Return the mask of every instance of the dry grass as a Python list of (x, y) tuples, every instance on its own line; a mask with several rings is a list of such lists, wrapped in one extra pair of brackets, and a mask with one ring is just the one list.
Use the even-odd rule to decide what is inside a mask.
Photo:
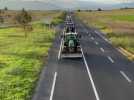
[[(134, 9), (125, 9), (123, 10), (115, 10), (107, 11), (103, 11), (99, 12), (101, 11), (85, 12), (77, 12), (76, 15), (78, 15), (79, 19), (83, 20), (83, 22), (91, 26), (93, 26), (99, 28), (102, 32), (106, 33), (106, 34), (111, 41), (112, 41), (114, 45), (118, 47), (120, 46), (133, 54), (134, 54)], [(130, 56), (129, 58), (131, 58)]]
[[(128, 10), (117, 10), (107, 11), (97, 12), (99, 11), (91, 12), (81, 12), (76, 14), (78, 14), (80, 19), (81, 19), (86, 23), (97, 27), (103, 30), (108, 29), (111, 31), (109, 32), (118, 33), (129, 33), (133, 34), (134, 32), (134, 21), (129, 21), (129, 17), (128, 18), (128, 19), (121, 20), (123, 19), (121, 19), (123, 16), (131, 16), (129, 15), (133, 16), (134, 19), (134, 10), (130, 9)], [(118, 19), (115, 18), (119, 17), (118, 18)]]
[[(58, 16), (63, 12), (57, 11), (28, 11), (31, 15), (32, 16), (32, 20), (34, 21), (38, 21), (42, 19), (46, 19), (49, 18), (53, 19), (53, 18)], [(14, 20), (16, 15), (21, 12), (19, 11), (10, 10), (8, 11), (4, 11), (4, 13), (2, 13), (2, 15), (4, 18), (5, 23), (8, 24), (15, 24), (15, 20)]]

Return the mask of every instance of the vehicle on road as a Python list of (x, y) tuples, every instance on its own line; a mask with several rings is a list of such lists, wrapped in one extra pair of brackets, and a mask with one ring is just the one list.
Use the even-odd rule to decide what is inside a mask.
[(80, 43), (80, 37), (81, 37), (76, 31), (75, 25), (73, 23), (71, 24), (70, 25), (71, 21), (68, 25), (67, 23), (64, 29), (63, 34), (61, 38), (62, 38), (61, 43), (60, 52), (59, 56), (60, 54), (59, 58), (81, 58), (82, 56), (81, 48)]

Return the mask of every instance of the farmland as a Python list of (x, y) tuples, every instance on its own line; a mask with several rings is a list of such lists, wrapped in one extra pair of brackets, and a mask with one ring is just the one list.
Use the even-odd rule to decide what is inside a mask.
[(112, 42), (115, 47), (122, 48), (121, 50), (124, 50), (128, 52), (129, 53), (125, 54), (130, 60), (134, 60), (134, 9), (124, 9), (120, 10), (116, 10), (104, 11), (99, 11), (85, 12), (87, 11), (78, 12), (76, 13), (83, 22), (92, 27), (95, 27), (99, 29), (108, 37), (111, 42), (112, 40)]
[[(52, 17), (53, 22), (54, 21), (58, 19), (57, 17), (61, 16), (63, 12), (40, 12), (32, 11), (30, 12), (33, 17), (32, 25), (33, 29), (32, 31), (28, 32), (28, 34), (26, 38), (24, 34), (24, 32), (21, 27), (16, 27), (0, 28), (0, 100), (29, 100), (31, 97), (32, 92), (34, 88), (40, 72), (42, 68), (46, 62), (49, 48), (50, 50), (51, 45), (56, 33), (55, 34), (54, 28), (51, 28), (51, 29), (44, 25), (42, 28), (42, 19), (45, 20), (45, 18)], [(15, 11), (10, 11), (9, 10), (8, 15), (13, 16), (19, 12)], [(9, 24), (13, 17), (11, 17), (11, 20), (9, 17), (7, 21)]]

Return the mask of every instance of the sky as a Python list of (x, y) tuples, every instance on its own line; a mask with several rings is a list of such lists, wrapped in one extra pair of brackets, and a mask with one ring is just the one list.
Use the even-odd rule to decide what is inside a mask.
[[(100, 7), (104, 9), (106, 9), (121, 8), (125, 6), (126, 8), (126, 6), (131, 8), (134, 7), (134, 1), (134, 0), (0, 0), (0, 8), (2, 8), (6, 6), (10, 8), (11, 9), (20, 9), (24, 8), (31, 9), (36, 9), (34, 8), (39, 9), (53, 9), (57, 8), (61, 9), (68, 8), (75, 9), (73, 8), (79, 9), (77, 8), (86, 9), (98, 9), (96, 8)], [(20, 4), (20, 1), (43, 1), (41, 2), (21, 2)], [(10, 1), (16, 1), (14, 2), (8, 2)], [(90, 1), (88, 2), (84, 2), (85, 1)], [(83, 1), (83, 2), (79, 2), (82, 1)], [(132, 2), (133, 2), (133, 3), (129, 3)], [(15, 6), (18, 5), (20, 6)]]
[[(134, 0), (78, 0), (81, 1), (92, 1), (97, 2), (108, 3), (112, 2), (110, 3), (115, 3), (126, 2), (130, 2), (134, 1)], [(79, 1), (77, 0), (58, 0), (61, 1), (69, 2), (74, 1)], [(48, 1), (46, 0), (37, 0), (38, 1)], [(24, 0), (27, 1), (29, 0)], [(34, 1), (36, 1), (34, 0), (32, 0)], [(54, 1), (55, 0), (53, 0), (53, 1)]]
[[(87, 1), (93, 1), (105, 3), (115, 3), (128, 2), (134, 2), (134, 0), (84, 0)], [(82, 1), (83, 0), (81, 0), (81, 1)]]
[[(105, 3), (115, 3), (128, 2), (134, 2), (134, 0), (79, 0), (80, 1), (90, 1), (97, 2), (100, 3), (98, 2)], [(76, 1), (77, 3), (78, 0), (52, 0), (55, 1), (59, 1), (68, 2), (72, 2)], [(21, 1), (45, 1), (43, 2), (48, 1), (49, 1), (51, 0), (19, 0)], [(14, 0), (7, 0), (9, 1), (16, 1)], [(6, 1), (6, 0), (2, 0), (5, 1)], [(18, 1), (20, 1), (18, 0), (16, 0)]]

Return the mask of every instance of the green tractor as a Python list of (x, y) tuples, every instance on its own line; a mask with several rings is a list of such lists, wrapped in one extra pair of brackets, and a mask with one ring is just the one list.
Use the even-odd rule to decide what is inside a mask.
[(63, 35), (62, 38), (60, 50), (59, 56), (59, 60), (61, 58), (81, 58), (82, 56), (80, 44), (80, 39), (79, 41), (80, 36), (76, 33), (67, 33)]

